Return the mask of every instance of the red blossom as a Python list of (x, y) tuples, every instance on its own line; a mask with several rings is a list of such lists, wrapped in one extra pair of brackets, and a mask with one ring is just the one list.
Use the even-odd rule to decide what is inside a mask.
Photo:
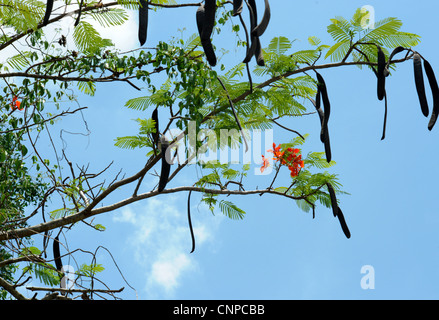
[(17, 110), (17, 109), (21, 111), (22, 110), (24, 109), (21, 106), (21, 100), (20, 102), (16, 96), (14, 96), (12, 100), (12, 103), (10, 104), (13, 110)]
[[(281, 145), (276, 146), (273, 142), (273, 149), (268, 150), (266, 151), (270, 152), (274, 154), (273, 160), (278, 161), (283, 165), (285, 165), (289, 168), (291, 177), (295, 177), (299, 174), (301, 169), (304, 168), (304, 162), (302, 159), (302, 155), (300, 154), (301, 150), (296, 148), (288, 148), (284, 151), (281, 151)], [(268, 160), (262, 155), (263, 161), (263, 166), (260, 168), (262, 173), (268, 166)]]

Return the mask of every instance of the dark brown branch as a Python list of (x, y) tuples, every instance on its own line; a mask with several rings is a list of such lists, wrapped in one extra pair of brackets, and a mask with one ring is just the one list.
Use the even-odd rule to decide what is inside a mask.
[[(167, 194), (190, 191), (204, 193), (219, 195), (239, 195), (244, 196), (253, 195), (270, 194), (284, 197), (295, 200), (301, 200), (305, 199), (310, 195), (299, 196), (298, 197), (279, 192), (269, 189), (244, 191), (240, 190), (214, 189), (210, 189), (199, 187), (184, 186), (181, 187), (166, 189), (161, 192), (156, 190), (138, 195), (135, 197), (131, 197), (116, 203), (110, 205), (92, 209), (92, 208), (102, 201), (97, 197), (90, 206), (79, 212), (71, 215), (29, 227), (0, 233), (0, 241), (32, 236), (43, 232), (49, 230), (74, 223), (93, 216), (113, 211), (120, 208), (135, 202), (153, 197), (162, 194)], [(113, 184), (111, 190), (109, 188), (103, 193), (102, 198), (103, 198), (117, 188), (123, 185), (138, 179), (145, 169), (143, 169), (133, 176), (129, 178), (120, 181)]]

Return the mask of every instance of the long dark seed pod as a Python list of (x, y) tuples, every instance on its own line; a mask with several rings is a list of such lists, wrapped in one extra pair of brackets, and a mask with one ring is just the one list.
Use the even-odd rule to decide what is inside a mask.
[(396, 47), (394, 50), (393, 50), (389, 56), (387, 63), (386, 67), (387, 66), (388, 67), (392, 58), (397, 54), (405, 50), (405, 48), (401, 46)]
[(384, 96), (385, 88), (385, 68), (386, 64), (385, 55), (380, 46), (377, 46), (378, 52), (378, 56), (377, 54), (378, 59), (377, 78), (378, 76), (377, 87), (377, 95), (379, 100), (383, 100)]
[[(395, 48), (391, 53), (386, 64), (385, 70), (384, 71), (385, 77), (388, 77), (390, 75), (389, 66), (392, 59), (395, 55), (407, 49), (403, 48), (405, 47), (399, 46)], [(375, 73), (377, 74), (376, 71)]]
[(243, 0), (233, 0), (233, 16), (236, 16), (242, 13), (243, 7)]
[[(250, 21), (250, 34), (251, 34), (253, 29), (256, 28), (257, 24), (257, 13), (256, 4), (254, 0), (245, 0), (248, 8), (249, 9)], [(257, 49), (258, 43), (257, 44), (258, 37), (251, 35), (250, 39), (251, 44), (247, 51), (245, 59), (244, 58), (243, 63), (248, 63), (255, 54)]]
[(332, 159), (332, 155), (330, 143), (330, 139), (328, 129), (328, 127), (326, 127), (326, 131), (324, 134), (325, 139), (324, 141), (325, 155), (328, 163), (330, 163)]
[[(324, 118), (322, 124), (322, 130), (321, 139), (324, 138), (324, 134), (327, 129), (329, 119), (331, 110), (330, 103), (325, 82), (322, 76), (317, 72), (316, 73), (318, 82), (318, 86), (320, 89), (321, 98), (323, 102), (324, 112)], [(324, 142), (324, 140), (321, 141)]]
[(204, 21), (203, 28), (201, 36), (201, 40), (205, 40), (210, 39), (210, 38), (212, 34), (215, 22), (216, 6), (216, 0), (205, 0), (205, 4), (204, 9), (205, 10), (204, 17)]
[(45, 15), (43, 21), (43, 26), (46, 26), (48, 22), (53, 8), (54, 0), (47, 0), (46, 7)]
[(190, 201), (190, 199), (192, 191), (189, 191), (188, 199), (187, 204), (188, 222), (191, 235), (192, 243), (192, 248), (190, 252), (191, 253), (193, 253), (195, 249), (195, 238), (192, 225), (191, 218)]
[(196, 18), (197, 26), (201, 41), (202, 47), (208, 61), (208, 62), (211, 66), (215, 66), (217, 63), (217, 58), (210, 39), (210, 34), (208, 38), (203, 38), (205, 35), (203, 30), (204, 30), (206, 22), (205, 7), (202, 3), (197, 10), (196, 14)]
[(171, 164), (167, 161), (166, 154), (167, 150), (169, 146), (169, 142), (167, 140), (163, 135), (161, 138), (161, 171), (158, 188), (158, 191), (161, 192), (164, 190), (167, 184), (169, 177)]
[(148, 1), (146, 0), (139, 0), (139, 22), (138, 37), (140, 44), (141, 45), (142, 45), (146, 42), (147, 38), (148, 20)]
[(429, 113), (429, 109), (425, 91), (424, 81), (422, 67), (422, 63), (420, 55), (418, 53), (414, 53), (413, 57), (414, 73), (415, 84), (422, 112), (425, 117), (427, 117)]
[(253, 29), (252, 30), (251, 34), (254, 36), (259, 37), (264, 33), (269, 23), (271, 16), (271, 12), (269, 2), (268, 0), (265, 0), (265, 8), (263, 17), (260, 23)]
[[(249, 34), (245, 23), (243, 19), (241, 14), (240, 13), (239, 18), (244, 30), (246, 38), (246, 42), (247, 52), (249, 49)], [(246, 66), (246, 68), (250, 86), (250, 92), (253, 93), (253, 83), (249, 66), (247, 61)]]
[(333, 187), (330, 183), (326, 183), (326, 187), (327, 186), (331, 201), (331, 204), (333, 212), (334, 217), (338, 216), (337, 215), (338, 209), (338, 205), (334, 188)]
[(338, 209), (337, 216), (339, 221), (342, 229), (345, 235), (348, 239), (351, 237), (351, 234), (347, 225), (343, 214), (341, 209), (338, 207), (336, 208)]
[(79, 24), (82, 11), (83, 1), (85, 0), (81, 0), (79, 7), (79, 12), (74, 24), (75, 27)]
[(155, 149), (158, 145), (159, 133), (160, 135), (159, 128), (158, 112), (158, 108), (156, 108), (152, 113), (152, 120), (154, 120), (155, 124), (155, 133), (152, 134), (153, 138), (153, 143)]
[(439, 89), (435, 74), (430, 64), (427, 60), (424, 59), (424, 66), (425, 72), (429, 81), (430, 87), (432, 92), (433, 100), (433, 108), (431, 117), (428, 125), (428, 129), (431, 131), (433, 128), (436, 122), (439, 112)]
[(385, 108), (384, 118), (383, 127), (383, 131), (382, 135), (381, 140), (383, 140), (385, 139), (386, 129), (387, 121), (388, 105), (387, 100), (387, 96), (386, 92), (384, 92)]
[(389, 57), (388, 62), (390, 62), (393, 57), (397, 54), (405, 50), (405, 48), (401, 46), (399, 46), (395, 48), (391, 53)]
[[(326, 158), (328, 163), (331, 162), (332, 156), (330, 144), (330, 140), (329, 136), (328, 125), (325, 132), (321, 131), (320, 136), (320, 140), (324, 143), (325, 151)], [(320, 121), (321, 125), (322, 125), (324, 118), (324, 112), (321, 107), (320, 104), (321, 96), (320, 89), (318, 86), (317, 91), (316, 100), (310, 99), (313, 104), (314, 105), (319, 116)]]
[(53, 254), (56, 267), (56, 268), (60, 273), (62, 269), (62, 264), (60, 252), (59, 236), (58, 235), (54, 238), (53, 243)]
[(255, 40), (256, 44), (255, 55), (257, 63), (260, 66), (265, 66), (265, 62), (263, 57), (261, 45), (259, 38), (258, 38)]

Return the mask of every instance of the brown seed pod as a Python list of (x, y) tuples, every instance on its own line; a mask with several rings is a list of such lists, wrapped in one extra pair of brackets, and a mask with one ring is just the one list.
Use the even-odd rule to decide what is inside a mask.
[[(252, 58), (255, 54), (257, 47), (257, 37), (253, 36), (250, 36), (250, 44), (248, 47), (246, 55), (243, 61), (243, 63), (249, 63)], [(256, 7), (253, 8), (250, 2), (246, 1), (249, 12), (250, 18), (250, 30), (254, 30), (252, 29), (255, 28), (256, 24), (256, 20), (255, 11)]]
[(153, 138), (153, 142), (155, 148), (156, 147), (158, 146), (159, 133), (160, 135), (159, 128), (158, 112), (158, 108), (156, 108), (152, 113), (152, 120), (154, 120), (155, 124), (155, 133), (152, 134)]
[(61, 259), (60, 250), (59, 236), (58, 235), (54, 238), (53, 243), (53, 254), (56, 267), (56, 268), (60, 273), (62, 269), (62, 263)]
[(210, 38), (212, 34), (215, 22), (216, 6), (216, 0), (205, 0), (204, 11), (204, 20), (203, 27), (201, 35), (201, 40), (205, 40), (210, 39)]
[(431, 117), (428, 125), (428, 129), (431, 131), (433, 128), (436, 122), (439, 112), (439, 89), (435, 74), (429, 62), (425, 59), (424, 60), (424, 66), (425, 72), (429, 81), (430, 87), (432, 92), (433, 100), (433, 108)]
[(330, 116), (331, 108), (329, 98), (328, 96), (326, 84), (322, 76), (317, 72), (316, 72), (318, 83), (317, 85), (320, 91), (322, 102), (323, 100), (324, 114), (324, 118), (322, 124), (321, 141), (324, 142), (324, 134), (327, 129), (328, 123)]
[(351, 234), (347, 225), (343, 214), (341, 209), (338, 206), (337, 208), (337, 216), (340, 223), (342, 229), (345, 235), (348, 239), (351, 237)]
[[(320, 135), (320, 140), (324, 143), (325, 151), (326, 158), (328, 163), (331, 161), (332, 157), (328, 127), (327, 125), (325, 131), (321, 130)], [(317, 112), (319, 116), (321, 126), (323, 123), (324, 118), (325, 118), (323, 109), (321, 107), (320, 103), (321, 99), (321, 95), (319, 85), (317, 88), (316, 100), (315, 101), (311, 99), (310, 99), (316, 109)]]
[(146, 0), (139, 0), (139, 21), (138, 38), (141, 45), (142, 45), (146, 42), (147, 38), (148, 20), (148, 1)]
[(269, 23), (271, 16), (271, 11), (270, 7), (269, 2), (268, 0), (264, 0), (265, 2), (265, 8), (263, 17), (260, 23), (253, 29), (252, 30), (251, 34), (254, 36), (259, 37), (264, 33)]
[(257, 63), (260, 66), (265, 66), (265, 62), (263, 56), (261, 45), (259, 38), (258, 38), (255, 40), (256, 44), (255, 55)]
[(204, 30), (206, 22), (205, 6), (202, 3), (197, 10), (196, 14), (196, 18), (197, 26), (200, 37), (203, 50), (206, 56), (206, 58), (211, 66), (215, 66), (217, 63), (217, 58), (210, 39), (210, 35), (206, 39), (202, 37), (205, 36)]
[(425, 117), (427, 117), (429, 113), (429, 109), (425, 91), (423, 72), (422, 67), (422, 63), (420, 55), (416, 52), (413, 56), (414, 74), (415, 83), (418, 96), (422, 112)]
[(191, 218), (190, 201), (190, 199), (192, 191), (189, 191), (188, 199), (187, 204), (188, 222), (191, 235), (192, 244), (192, 248), (190, 252), (191, 253), (193, 253), (195, 249), (195, 238), (192, 225)]
[(53, 8), (54, 0), (47, 0), (46, 7), (45, 15), (43, 19), (43, 26), (47, 25), (48, 22)]
[(74, 24), (75, 27), (79, 24), (82, 10), (83, 2), (85, 0), (81, 0), (79, 7), (79, 12)]
[(167, 161), (166, 153), (169, 146), (169, 142), (167, 140), (163, 135), (161, 138), (161, 171), (158, 188), (158, 191), (161, 192), (164, 190), (167, 184), (169, 177), (171, 164)]
[(384, 99), (385, 89), (385, 68), (386, 64), (385, 55), (380, 46), (377, 46), (378, 52), (378, 56), (377, 54), (378, 59), (377, 78), (378, 78), (377, 85), (377, 95), (379, 100), (383, 100)]
[(383, 127), (383, 131), (381, 140), (384, 140), (385, 138), (386, 131), (387, 119), (388, 109), (387, 96), (386, 92), (384, 92), (385, 108), (384, 118)]
[(332, 208), (334, 217), (338, 216), (337, 215), (338, 209), (338, 205), (334, 188), (333, 187), (330, 183), (326, 183), (330, 197), (331, 203)]
[(233, 16), (236, 16), (242, 13), (243, 7), (243, 0), (233, 0)]

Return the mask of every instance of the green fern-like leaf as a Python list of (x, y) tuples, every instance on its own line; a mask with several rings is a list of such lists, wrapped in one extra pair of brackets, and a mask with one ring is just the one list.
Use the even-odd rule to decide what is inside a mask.
[(140, 148), (148, 146), (151, 146), (151, 142), (150, 142), (149, 138), (142, 136), (128, 136), (124, 137), (117, 137), (115, 140), (115, 146), (116, 146), (123, 149), (133, 149)]
[(225, 200), (221, 200), (218, 205), (222, 213), (229, 217), (231, 219), (236, 220), (243, 219), (245, 214), (245, 211), (244, 211), (231, 202)]
[(108, 10), (95, 11), (90, 13), (90, 16), (95, 20), (101, 25), (104, 27), (108, 27), (121, 25), (125, 23), (128, 19), (128, 15), (126, 11), (120, 8), (112, 8)]
[(281, 55), (286, 53), (292, 46), (292, 42), (287, 38), (282, 36), (280, 37), (276, 37), (271, 40), (268, 46), (267, 51), (273, 53), (277, 55)]
[(73, 39), (76, 46), (82, 51), (89, 53), (94, 53), (103, 48), (112, 45), (110, 41), (106, 39), (101, 38), (101, 37), (97, 30), (89, 23), (83, 20), (81, 20), (74, 30), (73, 35)]

